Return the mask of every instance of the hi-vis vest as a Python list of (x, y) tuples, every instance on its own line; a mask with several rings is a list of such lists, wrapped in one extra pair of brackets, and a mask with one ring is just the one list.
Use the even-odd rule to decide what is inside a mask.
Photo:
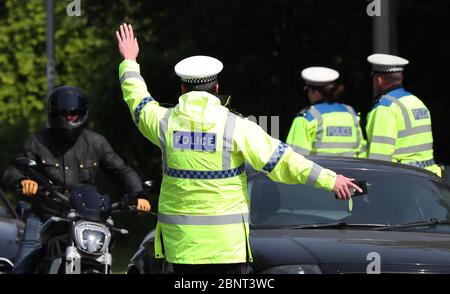
[(347, 105), (338, 103), (320, 103), (314, 105), (303, 111), (295, 118), (292, 125), (286, 141), (297, 152), (303, 155), (311, 154), (318, 155), (346, 156), (347, 157), (365, 157), (365, 141), (363, 137), (359, 122), (359, 117), (356, 113), (353, 108)]
[(440, 168), (435, 164), (433, 154), (433, 140), (431, 124), (431, 117), (429, 111), (420, 99), (400, 87), (382, 95), (368, 115), (366, 128), (368, 141), (368, 147), (367, 154), (368, 158), (397, 162), (418, 167), (424, 168), (433, 172), (440, 176), (441, 174)]
[(249, 201), (244, 164), (245, 160), (256, 169), (266, 172), (272, 180), (295, 184), (303, 183), (331, 191), (335, 183), (335, 173), (323, 168), (294, 152), (284, 143), (269, 136), (262, 128), (250, 121), (230, 113), (227, 108), (221, 106), (218, 98), (206, 92), (190, 92), (180, 96), (178, 105), (173, 108), (163, 108), (150, 96), (145, 83), (139, 72), (139, 64), (125, 59), (119, 66), (119, 74), (124, 98), (130, 109), (134, 121), (142, 134), (161, 149), (163, 165), (163, 177), (159, 201), (159, 214), (155, 240), (155, 257), (160, 258), (165, 257), (168, 262), (182, 264), (202, 264), (241, 263), (252, 259), (249, 244)]

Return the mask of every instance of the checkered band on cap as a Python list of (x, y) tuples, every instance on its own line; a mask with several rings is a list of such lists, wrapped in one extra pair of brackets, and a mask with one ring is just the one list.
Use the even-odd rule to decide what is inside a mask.
[(396, 66), (378, 65), (373, 65), (373, 71), (378, 72), (384, 73), (388, 73), (399, 72), (404, 71), (404, 66)]
[(211, 82), (216, 80), (218, 74), (223, 70), (223, 65), (221, 61), (213, 57), (200, 55), (199, 55), (186, 58), (177, 63), (174, 68), (175, 73), (180, 77), (182, 82), (192, 84), (202, 84)]
[(405, 66), (409, 64), (409, 61), (406, 59), (398, 56), (386, 54), (380, 54), (376, 53), (378, 54), (373, 54), (367, 57), (367, 61), (372, 64), (372, 69), (374, 72), (387, 73), (399, 72), (403, 71)]
[(182, 82), (190, 84), (202, 84), (212, 82), (216, 80), (217, 80), (217, 75), (213, 75), (215, 76), (200, 78), (181, 78)]

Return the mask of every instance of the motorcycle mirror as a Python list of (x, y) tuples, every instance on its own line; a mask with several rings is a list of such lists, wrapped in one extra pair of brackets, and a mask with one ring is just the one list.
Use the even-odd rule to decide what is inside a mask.
[(14, 265), (9, 259), (0, 257), (0, 273), (8, 273), (13, 269)]
[(28, 167), (35, 166), (38, 164), (35, 161), (25, 157), (20, 157), (15, 159), (15, 164), (24, 167)]
[(144, 182), (144, 187), (145, 189), (149, 189), (153, 187), (154, 186), (154, 182), (153, 180), (149, 180)]

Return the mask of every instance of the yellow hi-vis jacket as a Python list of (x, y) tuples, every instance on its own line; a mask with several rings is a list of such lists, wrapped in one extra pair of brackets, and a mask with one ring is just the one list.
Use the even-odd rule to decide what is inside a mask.
[(297, 152), (303, 155), (313, 154), (316, 155), (325, 155), (355, 157), (365, 157), (366, 153), (365, 149), (366, 145), (359, 122), (359, 117), (352, 107), (344, 104), (336, 103), (318, 103), (300, 112), (293, 122), (286, 141)]
[(249, 244), (249, 202), (246, 176), (244, 170), (244, 161), (250, 163), (255, 169), (265, 171), (272, 180), (294, 184), (303, 183), (331, 191), (336, 181), (336, 173), (319, 166), (296, 153), (284, 143), (271, 137), (259, 126), (248, 120), (237, 116), (221, 105), (217, 97), (206, 92), (191, 91), (181, 96), (177, 105), (173, 108), (163, 108), (152, 98), (140, 73), (139, 64), (125, 59), (119, 66), (119, 75), (124, 99), (129, 107), (133, 119), (142, 134), (161, 149), (163, 165), (163, 176), (158, 208), (159, 213), (155, 239), (155, 257), (160, 258), (165, 257), (168, 262), (180, 264), (211, 264), (242, 263), (252, 259)]
[(381, 96), (368, 115), (366, 128), (368, 143), (367, 154), (368, 158), (396, 162), (423, 168), (432, 171), (441, 177), (441, 169), (435, 164), (433, 154), (433, 141), (430, 112), (421, 100), (410, 93), (399, 87)]

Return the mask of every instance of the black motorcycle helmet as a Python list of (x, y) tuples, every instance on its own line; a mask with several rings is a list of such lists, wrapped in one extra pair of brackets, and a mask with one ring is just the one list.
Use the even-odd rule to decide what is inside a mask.
[[(78, 88), (69, 86), (61, 86), (52, 91), (48, 99), (47, 108), (48, 120), (50, 128), (54, 133), (57, 136), (62, 140), (69, 143), (75, 141), (81, 133), (86, 124), (88, 116), (88, 105), (87, 98)], [(75, 121), (71, 121), (65, 118), (70, 115), (79, 117)]]

